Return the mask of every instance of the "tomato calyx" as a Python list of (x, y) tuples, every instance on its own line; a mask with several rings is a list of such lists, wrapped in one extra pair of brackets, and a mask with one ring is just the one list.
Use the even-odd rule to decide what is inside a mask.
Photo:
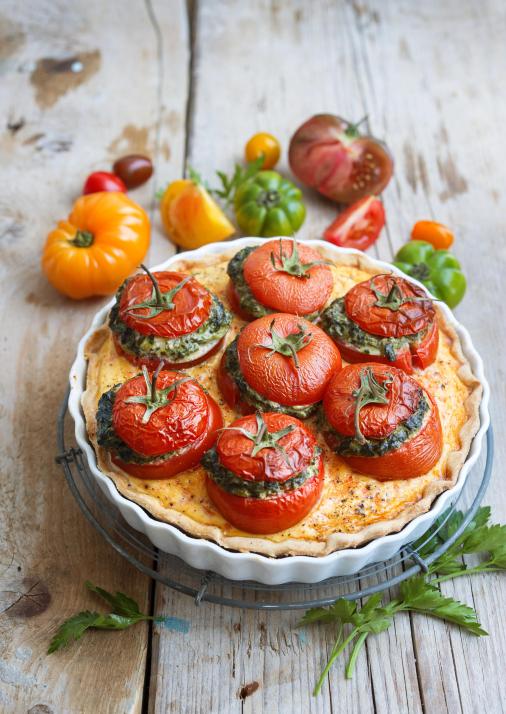
[(89, 247), (93, 244), (94, 240), (93, 234), (89, 231), (81, 230), (77, 230), (77, 231), (73, 239), (69, 240), (70, 243), (75, 246), (85, 248)]
[(279, 452), (288, 465), (291, 465), (285, 449), (278, 443), (280, 439), (289, 434), (296, 429), (295, 425), (291, 424), (275, 432), (269, 432), (267, 425), (261, 413), (256, 411), (255, 416), (257, 427), (257, 432), (255, 433), (249, 431), (242, 427), (225, 427), (220, 431), (237, 431), (254, 443), (250, 455), (251, 457), (255, 457), (262, 449), (273, 449)]
[(282, 239), (279, 240), (279, 255), (276, 255), (274, 251), (271, 252), (270, 259), (273, 267), (276, 271), (286, 273), (292, 276), (306, 279), (310, 278), (309, 271), (314, 267), (318, 265), (330, 265), (331, 261), (322, 260), (312, 261), (308, 263), (302, 263), (300, 258), (296, 239), (293, 236), (292, 252), (289, 256), (284, 254), (283, 250)]
[(258, 343), (254, 346), (270, 350), (268, 357), (276, 353), (292, 358), (297, 369), (299, 369), (300, 365), (297, 354), (300, 350), (309, 345), (313, 338), (312, 333), (307, 330), (302, 323), (297, 324), (300, 331), (283, 336), (275, 331), (275, 319), (273, 319), (269, 327), (269, 332), (271, 340), (271, 344), (264, 344)]
[(146, 405), (146, 410), (142, 418), (142, 423), (147, 424), (155, 411), (166, 406), (174, 398), (178, 386), (183, 383), (191, 380), (191, 377), (184, 377), (177, 380), (164, 389), (157, 390), (156, 383), (161, 369), (164, 364), (161, 360), (150, 381), (148, 370), (144, 364), (142, 367), (142, 372), (146, 385), (146, 395), (132, 396), (126, 399), (124, 403), (138, 403)]
[(360, 371), (360, 387), (352, 393), (356, 401), (355, 406), (354, 424), (355, 428), (355, 437), (361, 444), (367, 441), (360, 428), (360, 413), (363, 407), (369, 404), (388, 404), (387, 387), (393, 383), (393, 375), (389, 372), (381, 385), (376, 378), (371, 368), (367, 367)]
[(175, 305), (173, 299), (178, 292), (192, 279), (192, 276), (187, 276), (173, 288), (166, 292), (162, 293), (157, 280), (147, 267), (141, 264), (141, 267), (146, 273), (153, 284), (153, 289), (151, 297), (148, 300), (137, 303), (127, 308), (126, 311), (130, 312), (141, 309), (149, 308), (150, 312), (145, 315), (134, 315), (138, 319), (149, 319), (157, 316), (164, 311), (171, 311), (175, 309)]
[[(398, 284), (394, 281), (388, 293), (383, 293), (375, 286), (374, 282), (375, 278), (372, 278), (369, 283), (370, 288), (376, 297), (375, 306), (387, 309), (393, 312), (397, 312), (404, 304), (414, 302), (419, 302), (431, 304), (433, 301), (426, 297), (404, 296)], [(422, 265), (421, 267), (426, 267)]]
[(349, 121), (345, 120), (347, 127), (343, 133), (348, 137), (354, 139), (360, 136), (360, 132), (359, 129), (360, 125), (368, 121), (368, 115), (366, 115), (359, 120), (359, 121), (354, 123)]

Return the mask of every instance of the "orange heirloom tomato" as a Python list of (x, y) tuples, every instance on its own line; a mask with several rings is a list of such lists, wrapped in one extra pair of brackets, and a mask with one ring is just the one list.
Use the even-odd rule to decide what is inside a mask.
[(253, 162), (263, 156), (264, 160), (262, 165), (262, 169), (272, 169), (279, 161), (281, 151), (279, 142), (275, 137), (268, 133), (257, 133), (249, 139), (245, 147), (245, 158), (247, 162)]
[(116, 291), (118, 287), (143, 259), (149, 246), (150, 238), (150, 223), (146, 212), (122, 192), (99, 192), (78, 197), (67, 220), (60, 221), (57, 227), (48, 235), (42, 257), (42, 268), (49, 281), (57, 290), (74, 299), (81, 299), (98, 295), (108, 295)]
[(431, 244), (436, 250), (446, 249), (450, 248), (454, 241), (454, 234), (448, 227), (438, 222), (426, 220), (415, 222), (411, 232), (411, 240), (417, 240), (424, 241)]
[(182, 179), (172, 182), (166, 189), (161, 199), (160, 208), (162, 221), (166, 232), (173, 242), (186, 249), (193, 249), (210, 243), (224, 240), (232, 235), (235, 231), (234, 227), (225, 214), (202, 185), (189, 179)]

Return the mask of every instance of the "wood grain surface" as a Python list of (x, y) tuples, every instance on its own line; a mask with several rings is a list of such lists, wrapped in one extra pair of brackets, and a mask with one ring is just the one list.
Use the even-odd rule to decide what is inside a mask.
[[(2, 451), (0, 517), (0, 711), (36, 714), (130, 712), (235, 714), (241, 712), (438, 713), (505, 712), (506, 579), (498, 574), (444, 583), (444, 591), (475, 606), (490, 637), (477, 639), (424, 617), (399, 617), (388, 632), (370, 639), (358, 659), (354, 679), (345, 681), (342, 663), (335, 666), (318, 699), (310, 694), (334, 641), (332, 627), (295, 630), (296, 614), (243, 612), (193, 601), (150, 582), (118, 557), (87, 524), (67, 490), (55, 457), (55, 420), (77, 341), (102, 300), (73, 303), (56, 294), (40, 274), (39, 261), (45, 234), (58, 218), (65, 216), (89, 171), (107, 168), (120, 155), (138, 150), (155, 158), (155, 179), (131, 195), (149, 210), (153, 219), (152, 265), (175, 251), (161, 231), (154, 198), (155, 189), (182, 175), (187, 161), (211, 181), (215, 168), (230, 169), (241, 156), (245, 139), (261, 129), (279, 136), (285, 151), (279, 168), (286, 170), (286, 147), (294, 129), (314, 112), (331, 111), (355, 120), (367, 115), (370, 131), (387, 140), (396, 161), (394, 178), (384, 194), (388, 225), (372, 254), (387, 260), (405, 240), (415, 219), (433, 217), (456, 228), (456, 251), (470, 279), (467, 296), (457, 311), (484, 357), (492, 391), (492, 414), (496, 435), (496, 468), (487, 498), (496, 521), (506, 521), (506, 497), (500, 468), (505, 456), (505, 372), (501, 358), (506, 332), (497, 304), (505, 271), (506, 101), (502, 85), (506, 67), (506, 6), (498, 0), (427, 0), (422, 4), (406, 0), (201, 0), (89, 1), (5, 0), (0, 5), (0, 172), (1, 368), (0, 375)], [(86, 579), (134, 595), (142, 605), (170, 618), (163, 625), (137, 626), (124, 633), (93, 632), (67, 650), (48, 657), (44, 653), (59, 621), (79, 610), (101, 607), (82, 585)], [(300, 234), (303, 238), (317, 237), (336, 213), (332, 206), (307, 192), (308, 218)]]

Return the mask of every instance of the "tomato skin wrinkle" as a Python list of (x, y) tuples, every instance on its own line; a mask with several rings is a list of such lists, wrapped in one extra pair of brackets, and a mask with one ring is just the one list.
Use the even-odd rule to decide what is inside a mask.
[[(331, 295), (334, 281), (332, 273), (328, 265), (320, 264), (312, 266), (303, 277), (291, 275), (279, 269), (281, 253), (286, 256), (291, 256), (293, 249), (293, 241), (288, 239), (267, 242), (252, 251), (245, 260), (243, 270), (244, 278), (256, 300), (268, 308), (293, 314), (308, 315), (321, 309)], [(301, 263), (323, 262), (323, 258), (316, 250), (305, 244), (299, 242), (297, 247)]]
[(324, 239), (339, 246), (353, 248), (365, 251), (376, 242), (385, 224), (385, 211), (382, 203), (376, 196), (367, 196), (352, 205), (338, 216), (324, 232)]
[[(338, 349), (331, 339), (318, 327), (308, 321), (293, 315), (281, 313), (275, 313), (258, 319), (246, 326), (240, 334), (237, 345), (239, 364), (244, 377), (252, 389), (271, 401), (288, 406), (314, 404), (322, 399), (326, 385), (333, 373), (341, 368), (341, 357)], [(270, 347), (272, 343), (271, 328), (273, 324), (277, 333), (283, 337), (297, 333), (303, 328), (312, 339), (297, 353), (298, 368), (293, 357), (273, 352)]]
[[(193, 332), (197, 329), (208, 319), (212, 303), (211, 293), (193, 277), (183, 288), (176, 293), (173, 300), (174, 310), (164, 310), (157, 315), (146, 319), (150, 308), (144, 308), (132, 309), (138, 304), (150, 299), (152, 295), (153, 285), (148, 275), (139, 274), (130, 279), (122, 294), (120, 304), (120, 318), (127, 326), (141, 334), (152, 335), (169, 339)], [(154, 274), (162, 293), (166, 293), (177, 286), (188, 276), (182, 273), (166, 271)]]
[[(144, 424), (142, 420), (147, 407), (141, 403), (127, 403), (128, 398), (146, 395), (146, 384), (143, 376), (139, 375), (124, 383), (117, 392), (113, 412), (113, 424), (115, 431), (122, 440), (136, 452), (145, 456), (159, 456), (168, 452), (183, 448), (198, 439), (206, 428), (208, 406), (205, 392), (195, 380), (186, 381), (177, 385), (171, 395), (167, 405), (154, 412), (150, 417), (148, 422)], [(163, 371), (159, 374), (156, 385), (158, 391), (165, 389), (184, 376), (181, 372)]]
[[(401, 337), (406, 335), (415, 334), (427, 327), (434, 320), (435, 312), (433, 304), (423, 289), (404, 279), (393, 275), (379, 275), (356, 285), (345, 294), (345, 310), (348, 317), (365, 331), (383, 337)], [(397, 311), (376, 305), (378, 298), (373, 286), (377, 291), (386, 296), (394, 285), (398, 288), (403, 298), (414, 297), (413, 301), (407, 301)]]

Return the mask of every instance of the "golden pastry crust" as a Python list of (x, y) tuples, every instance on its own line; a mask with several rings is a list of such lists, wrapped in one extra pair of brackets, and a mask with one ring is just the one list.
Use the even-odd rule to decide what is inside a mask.
[[(443, 452), (440, 461), (429, 473), (414, 479), (382, 482), (354, 472), (328, 449), (322, 437), (318, 436), (325, 458), (325, 486), (320, 502), (306, 518), (289, 530), (267, 536), (258, 536), (240, 532), (223, 519), (207, 496), (203, 467), (198, 467), (164, 481), (148, 481), (131, 477), (112, 464), (108, 453), (96, 444), (96, 410), (99, 396), (116, 383), (136, 374), (138, 369), (116, 354), (108, 327), (104, 325), (95, 331), (85, 347), (88, 361), (87, 384), (82, 401), (89, 437), (96, 453), (99, 468), (112, 479), (120, 493), (141, 506), (154, 517), (179, 528), (191, 536), (208, 539), (228, 549), (245, 552), (253, 552), (274, 557), (296, 555), (323, 556), (340, 549), (355, 547), (390, 533), (398, 531), (417, 516), (429, 510), (435, 498), (455, 484), (479, 426), (479, 408), (483, 390), (463, 353), (458, 335), (441, 310), (437, 308), (440, 331), (440, 344), (436, 361), (429, 368), (414, 375), (434, 396), (439, 406), (444, 436)], [(326, 256), (334, 263), (335, 286), (330, 301), (343, 294), (356, 283), (381, 272), (366, 256), (342, 255), (337, 263), (334, 253)], [(199, 280), (227, 302), (225, 291), (227, 283), (226, 264), (235, 251), (202, 260), (176, 262), (171, 268), (196, 274)], [(186, 371), (199, 379), (221, 406), (226, 423), (231, 423), (236, 414), (224, 404), (215, 382), (215, 370), (221, 356), (221, 351), (203, 364)], [(225, 342), (229, 343), (245, 323), (236, 317)], [(307, 422), (316, 431), (315, 419)]]

